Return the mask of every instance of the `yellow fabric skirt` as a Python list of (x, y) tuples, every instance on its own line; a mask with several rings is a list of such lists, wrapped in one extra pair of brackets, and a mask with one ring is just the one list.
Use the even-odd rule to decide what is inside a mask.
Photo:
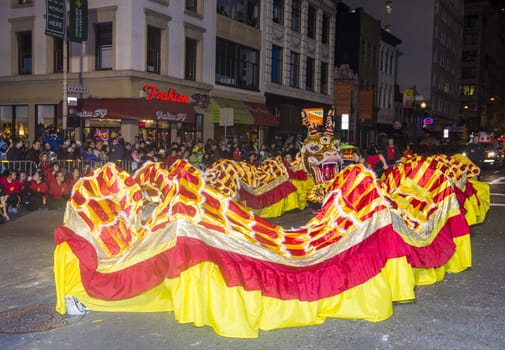
[(308, 188), (314, 183), (313, 179), (314, 178), (310, 177), (306, 180), (289, 180), (296, 188), (296, 192), (292, 192), (286, 197), (276, 203), (262, 209), (257, 210), (249, 209), (254, 213), (264, 218), (268, 218), (279, 217), (287, 212), (295, 209), (304, 210), (306, 206), (307, 200), (306, 200)]
[(315, 325), (323, 323), (327, 317), (354, 319), (362, 319), (374, 322), (385, 320), (393, 314), (392, 302), (407, 302), (415, 299), (414, 286), (434, 283), (443, 279), (446, 272), (459, 272), (471, 266), (471, 248), (470, 235), (465, 235), (454, 239), (457, 251), (445, 265), (435, 269), (413, 269), (404, 257), (389, 259), (380, 273), (366, 282), (334, 296), (310, 302), (304, 302), (297, 300), (283, 300), (264, 296), (258, 291), (246, 291), (241, 287), (227, 287), (217, 265), (209, 262), (200, 263), (181, 273), (179, 277), (165, 280), (160, 285), (132, 298), (113, 301), (94, 298), (88, 295), (82, 283), (79, 268), (79, 261), (66, 242), (56, 246), (54, 257), (54, 268), (57, 298), (56, 310), (60, 313), (66, 313), (65, 296), (70, 295), (75, 297), (91, 310), (96, 311), (125, 312), (173, 312), (176, 320), (181, 323), (192, 323), (198, 327), (207, 325), (213, 328), (216, 333), (222, 336), (241, 338), (256, 338), (260, 330)]

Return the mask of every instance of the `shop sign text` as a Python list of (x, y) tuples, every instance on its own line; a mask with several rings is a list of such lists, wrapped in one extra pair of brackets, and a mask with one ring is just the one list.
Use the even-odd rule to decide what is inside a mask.
[(93, 111), (84, 110), (84, 109), (79, 111), (74, 109), (70, 109), (69, 112), (70, 115), (74, 115), (83, 118), (104, 118), (108, 113), (107, 109), (96, 109)]
[(167, 102), (182, 103), (189, 104), (189, 97), (186, 95), (179, 94), (175, 89), (171, 88), (167, 91), (160, 91), (156, 85), (145, 85), (143, 89), (146, 94), (146, 100), (150, 101), (153, 100), (165, 101)]
[(157, 120), (171, 121), (176, 122), (184, 122), (188, 116), (184, 113), (182, 113), (172, 114), (169, 112), (156, 111)]

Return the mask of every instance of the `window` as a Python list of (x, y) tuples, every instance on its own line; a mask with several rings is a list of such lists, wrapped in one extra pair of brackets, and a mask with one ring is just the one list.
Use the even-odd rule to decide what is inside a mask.
[[(36, 113), (36, 125), (42, 125), (45, 127), (44, 128), (50, 125), (55, 125), (55, 121), (57, 113), (57, 105), (43, 104), (37, 104), (35, 109)], [(38, 134), (40, 135), (36, 135), (37, 138), (43, 136), (43, 135)], [(42, 132), (43, 134), (43, 129)]]
[(366, 43), (364, 39), (361, 39), (360, 42), (360, 50), (359, 54), (360, 58), (360, 63), (363, 64), (365, 63), (366, 51)]
[(53, 37), (53, 71), (54, 73), (58, 73), (63, 72), (63, 39), (59, 38)]
[(313, 58), (309, 57), (307, 57), (306, 62), (306, 72), (305, 76), (306, 84), (306, 90), (313, 91), (314, 91), (314, 74), (315, 62)]
[(283, 25), (284, 23), (284, 0), (274, 0), (273, 5), (273, 22), (276, 23)]
[(308, 9), (307, 22), (307, 36), (310, 38), (315, 39), (316, 31), (316, 9), (312, 6), (309, 5)]
[(239, 82), (238, 87), (252, 90), (253, 89), (258, 89), (259, 84), (258, 80), (259, 74), (259, 68), (258, 64), (259, 60), (259, 56), (258, 51), (243, 47), (239, 47)]
[(462, 54), (462, 61), (465, 62), (476, 62), (477, 58), (477, 51), (473, 50), (469, 51), (470, 50), (464, 50)]
[(146, 68), (147, 72), (160, 73), (161, 59), (161, 29), (153, 26), (147, 25), (147, 60), (146, 58), (147, 67)]
[(384, 72), (384, 60), (385, 62), (384, 55), (384, 51), (382, 47), (380, 50), (380, 71), (383, 72)]
[(462, 95), (467, 96), (473, 96), (475, 93), (475, 85), (463, 85), (462, 88)]
[(463, 37), (463, 44), (466, 45), (472, 45), (477, 44), (479, 40), (478, 35), (477, 33), (465, 33)]
[(391, 15), (392, 11), (392, 2), (391, 0), (387, 0), (385, 3), (386, 7), (386, 14)]
[(301, 7), (300, 0), (292, 0), (291, 17), (291, 30), (295, 31), (296, 32), (300, 32), (301, 22)]
[(217, 38), (216, 45), (216, 84), (224, 85), (251, 90), (258, 90), (259, 84), (259, 51), (219, 38)]
[(372, 47), (370, 43), (367, 43), (366, 50), (366, 65), (371, 66), (372, 62)]
[(329, 15), (325, 14), (323, 14), (322, 19), (322, 23), (321, 42), (324, 44), (328, 44), (329, 42), (329, 37), (330, 29), (329, 27), (330, 23), (330, 19)]
[(112, 22), (107, 22), (105, 23), (97, 23), (95, 27), (96, 39), (96, 62), (95, 66), (96, 70), (103, 70), (112, 69), (112, 63), (113, 59), (112, 54)]
[(378, 64), (376, 63), (378, 62), (377, 47), (374, 45), (372, 48), (372, 56), (371, 67), (376, 68), (377, 68)]
[(198, 0), (186, 0), (185, 3), (185, 9), (189, 11), (194, 12), (196, 13), (198, 9), (197, 2), (198, 4)]
[(217, 13), (224, 16), (228, 17), (256, 28), (259, 28), (259, 24), (260, 0), (217, 0)]
[(464, 20), (463, 23), (464, 29), (468, 29), (475, 30), (479, 29), (480, 25), (479, 20), (479, 16), (477, 15), (466, 15), (468, 16), (464, 16)]
[(320, 79), (320, 93), (323, 94), (328, 94), (328, 63), (324, 62), (321, 62)]
[(18, 74), (23, 75), (32, 74), (32, 31), (27, 31), (25, 32), (17, 32), (18, 56)]
[(185, 79), (190, 80), (196, 80), (196, 74), (197, 52), (197, 47), (198, 41), (194, 39), (190, 38), (186, 38), (185, 47)]
[(289, 72), (289, 85), (292, 87), (299, 87), (299, 76), (300, 60), (300, 56), (298, 53), (291, 51), (290, 55)]
[(272, 51), (271, 74), (271, 80), (272, 82), (282, 84), (282, 80), (283, 58), (283, 50), (280, 46), (272, 45)]

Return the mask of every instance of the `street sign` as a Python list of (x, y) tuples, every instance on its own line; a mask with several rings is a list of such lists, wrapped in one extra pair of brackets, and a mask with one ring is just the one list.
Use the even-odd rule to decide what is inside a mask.
[(77, 97), (69, 96), (67, 98), (67, 105), (70, 106), (77, 106), (78, 102), (78, 101)]
[(74, 93), (79, 93), (86, 94), (89, 92), (87, 88), (78, 85), (76, 86), (69, 85), (68, 87), (67, 85), (67, 92)]
[(87, 40), (88, 28), (88, 7), (87, 0), (70, 0), (70, 8), (69, 12), (70, 16), (69, 21), (70, 21), (69, 28), (69, 40), (73, 42), (82, 42)]
[(55, 37), (63, 39), (65, 36), (66, 23), (65, 22), (65, 0), (46, 0), (46, 27), (45, 34)]

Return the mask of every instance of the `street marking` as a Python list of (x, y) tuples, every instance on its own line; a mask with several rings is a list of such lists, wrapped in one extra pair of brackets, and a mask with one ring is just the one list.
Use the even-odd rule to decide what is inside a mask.
[(499, 196), (505, 196), (505, 194), (503, 193), (490, 193), (490, 195)]
[(505, 177), (500, 177), (490, 182), (487, 183), (489, 184), (505, 184)]
[(505, 206), (505, 204), (501, 203), (491, 203), (490, 206)]

